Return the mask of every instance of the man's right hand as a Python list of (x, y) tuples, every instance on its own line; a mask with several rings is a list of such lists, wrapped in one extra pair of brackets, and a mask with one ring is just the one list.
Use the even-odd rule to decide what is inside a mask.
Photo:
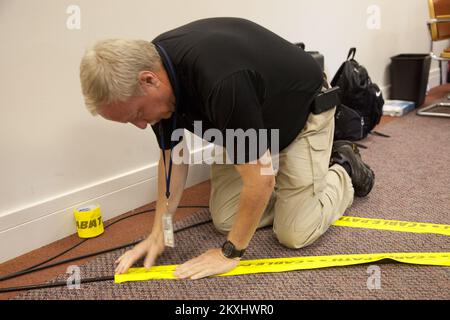
[(164, 250), (164, 238), (162, 232), (157, 235), (152, 234), (144, 240), (138, 244), (132, 249), (126, 252), (115, 261), (115, 264), (118, 264), (115, 270), (115, 274), (119, 274), (126, 273), (131, 266), (137, 261), (144, 256), (146, 256), (144, 263), (144, 267), (149, 268), (153, 265), (156, 259)]

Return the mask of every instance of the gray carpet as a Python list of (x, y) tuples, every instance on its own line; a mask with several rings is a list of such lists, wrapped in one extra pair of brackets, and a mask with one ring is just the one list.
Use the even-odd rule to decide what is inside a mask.
[[(115, 285), (112, 281), (82, 285), (80, 290), (70, 290), (63, 288), (27, 291), (14, 299), (223, 299), (423, 299), (450, 299), (450, 268), (389, 263), (377, 265), (381, 268), (381, 289), (371, 290), (367, 289), (368, 265), (297, 271), (274, 274), (262, 274), (202, 279), (197, 281), (185, 280), (156, 280)], [(356, 199), (346, 215), (363, 217), (450, 224), (450, 119), (419, 117), (412, 113), (405, 117), (384, 126), (381, 131), (392, 136), (388, 139), (370, 135), (363, 143), (370, 148), (360, 152), (376, 173), (376, 185), (368, 198)], [(331, 227), (322, 237), (309, 247), (298, 250), (291, 250), (278, 245), (270, 227), (257, 231), (246, 254), (245, 259), (318, 255), (394, 252), (431, 252), (450, 251), (450, 240), (446, 236), (336, 227)], [(210, 223), (176, 234), (176, 248), (166, 250), (159, 260), (159, 264), (180, 264), (212, 247), (218, 247), (225, 240)], [(124, 250), (102, 255), (82, 267), (82, 277), (89, 277), (111, 275), (114, 270), (113, 262)], [(208, 211), (203, 210), (177, 224), (177, 229), (209, 218)], [(61, 275), (56, 280), (66, 279), (66, 275)]]

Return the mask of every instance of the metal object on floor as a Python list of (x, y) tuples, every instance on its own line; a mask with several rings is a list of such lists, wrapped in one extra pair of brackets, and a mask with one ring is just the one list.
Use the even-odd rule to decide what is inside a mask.
[[(423, 116), (444, 117), (450, 118), (450, 101), (448, 102), (441, 102), (428, 106), (417, 111), (417, 115)], [(436, 109), (441, 109), (443, 108), (448, 109), (448, 111), (446, 110), (448, 112), (440, 112), (432, 111)]]

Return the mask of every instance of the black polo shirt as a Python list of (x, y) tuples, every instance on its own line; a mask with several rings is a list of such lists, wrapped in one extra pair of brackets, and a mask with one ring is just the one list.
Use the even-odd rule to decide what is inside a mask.
[[(184, 128), (194, 133), (194, 121), (202, 121), (202, 136), (207, 129), (214, 128), (224, 132), (228, 129), (256, 129), (279, 130), (278, 149), (282, 150), (292, 142), (304, 126), (310, 111), (310, 105), (315, 95), (322, 88), (323, 78), (321, 69), (311, 56), (298, 47), (259, 25), (248, 20), (237, 18), (211, 18), (196, 21), (159, 35), (151, 42), (158, 44), (165, 49), (174, 67), (180, 90), (180, 94), (176, 118), (177, 128)], [(161, 148), (161, 129), (165, 140), (164, 148), (169, 150), (172, 130), (172, 119), (161, 121), (152, 126)], [(254, 160), (255, 153), (246, 150), (246, 162)], [(261, 148), (256, 153), (259, 158), (268, 148)], [(226, 146), (226, 139), (222, 139), (222, 145)], [(235, 156), (233, 162), (238, 163)]]

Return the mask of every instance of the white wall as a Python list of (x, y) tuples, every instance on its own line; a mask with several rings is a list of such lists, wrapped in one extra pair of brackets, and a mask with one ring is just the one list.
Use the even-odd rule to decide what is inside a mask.
[[(269, 0), (195, 0), (191, 1), (175, 0), (160, 1), (138, 0), (121, 1), (117, 0), (0, 0), (0, 7), (0, 147), (0, 262), (22, 254), (75, 232), (71, 209), (83, 203), (97, 202), (102, 206), (104, 219), (107, 219), (155, 199), (155, 179), (158, 154), (157, 143), (150, 128), (143, 131), (129, 125), (122, 125), (91, 117), (84, 107), (79, 85), (78, 72), (79, 62), (85, 48), (102, 38), (119, 37), (151, 39), (163, 32), (196, 19), (217, 16), (234, 16), (247, 18), (263, 25), (293, 42), (301, 41), (307, 43), (307, 48), (321, 51), (325, 56), (327, 73), (332, 76), (346, 56), (349, 47), (358, 46), (357, 60), (367, 67), (374, 80), (384, 87), (389, 85), (386, 71), (390, 56), (407, 52), (428, 52), (428, 35), (424, 24), (428, 16), (426, 0), (324, 0), (320, 1), (292, 0), (273, 1)], [(65, 26), (68, 15), (66, 10), (69, 5), (78, 5), (81, 10), (81, 30), (70, 30)], [(367, 7), (377, 5), (381, 10), (381, 30), (367, 29)], [(190, 176), (190, 185), (209, 178), (207, 168), (199, 166)]]

